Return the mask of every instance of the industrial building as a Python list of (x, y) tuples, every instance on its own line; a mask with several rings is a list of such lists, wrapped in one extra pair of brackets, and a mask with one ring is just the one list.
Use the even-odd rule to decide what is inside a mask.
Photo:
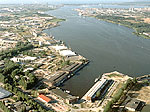
[(6, 98), (12, 95), (13, 94), (8, 91), (0, 87), (0, 99)]
[(70, 50), (63, 50), (58, 52), (61, 54), (59, 55), (68, 57), (72, 56), (76, 56), (76, 53)]
[(11, 61), (16, 62), (32, 62), (38, 58), (36, 57), (27, 56), (25, 57), (14, 57), (10, 59)]
[(69, 79), (72, 75), (73, 74), (75, 73), (85, 65), (81, 63), (75, 63), (65, 68), (61, 71), (56, 74), (49, 79), (47, 79), (43, 82), (46, 84), (50, 86), (50, 87), (54, 86), (58, 86), (62, 84), (65, 80)]
[(68, 78), (69, 74), (70, 73), (64, 72), (60, 72), (54, 75), (54, 76), (49, 79), (44, 81), (44, 83), (50, 86), (50, 87), (53, 86), (58, 86), (62, 83)]
[(46, 103), (48, 103), (52, 100), (46, 96), (42, 94), (38, 96), (38, 99), (43, 102)]
[(53, 46), (51, 47), (57, 51), (59, 51), (69, 49), (65, 46), (60, 46), (56, 45), (58, 46)]
[(76, 56), (76, 53), (70, 50), (65, 46), (64, 45), (58, 46), (59, 45), (55, 46), (51, 46), (51, 48), (52, 48), (56, 51), (58, 51), (61, 56), (65, 56), (68, 57), (72, 56)]
[(63, 70), (71, 73), (74, 72), (74, 73), (77, 72), (81, 67), (82, 69), (83, 63), (75, 63), (71, 65), (64, 68), (63, 69)]
[(97, 97), (96, 94), (99, 90), (100, 94), (100, 95), (104, 95), (110, 86), (110, 84), (111, 86), (114, 81), (112, 80), (102, 79), (98, 81), (97, 81), (91, 89), (86, 93), (82, 99), (86, 100), (87, 101), (93, 102), (96, 98)]
[(79, 97), (73, 96), (65, 92), (60, 89), (52, 89), (52, 93), (61, 98), (67, 103), (70, 104), (72, 104), (78, 101)]
[(128, 102), (125, 107), (125, 109), (127, 109), (129, 111), (141, 111), (144, 106), (145, 106), (145, 102), (141, 101), (137, 99), (132, 99), (129, 101)]

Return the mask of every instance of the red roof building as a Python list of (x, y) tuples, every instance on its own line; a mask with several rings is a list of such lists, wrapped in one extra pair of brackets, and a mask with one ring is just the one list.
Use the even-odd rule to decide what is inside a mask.
[(52, 100), (51, 99), (47, 97), (42, 94), (38, 96), (38, 99), (42, 101), (43, 102), (48, 103)]

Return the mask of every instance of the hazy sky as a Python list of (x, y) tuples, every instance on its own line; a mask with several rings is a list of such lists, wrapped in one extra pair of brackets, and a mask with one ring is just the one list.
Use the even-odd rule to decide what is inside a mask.
[(114, 2), (112, 3), (117, 2), (126, 2), (141, 1), (150, 1), (150, 0), (0, 0), (0, 4), (16, 3), (53, 3), (51, 4), (56, 3), (94, 3), (109, 2)]

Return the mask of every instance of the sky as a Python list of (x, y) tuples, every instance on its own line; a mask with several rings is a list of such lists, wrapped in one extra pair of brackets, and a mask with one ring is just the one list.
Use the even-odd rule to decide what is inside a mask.
[(122, 2), (127, 2), (142, 1), (150, 1), (150, 0), (0, 0), (0, 4), (8, 4), (12, 3), (10, 4), (19, 3), (25, 3), (23, 4), (30, 3), (47, 3), (52, 4), (59, 3), (57, 4), (62, 3), (104, 3), (105, 2), (106, 3), (111, 2), (109, 3)]

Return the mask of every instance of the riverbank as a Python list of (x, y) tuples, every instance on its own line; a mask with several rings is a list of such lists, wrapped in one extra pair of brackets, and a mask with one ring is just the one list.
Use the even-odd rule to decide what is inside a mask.
[[(49, 6), (46, 7), (41, 5), (43, 10), (42, 10), (36, 5), (33, 7), (37, 10), (35, 11), (34, 11), (28, 7), (33, 5), (23, 5), (19, 6), (14, 6), (13, 12), (5, 12), (1, 12), (4, 17), (3, 13), (8, 15), (9, 17), (10, 13), (12, 18), (11, 22), (8, 18), (7, 22), (0, 21), (2, 23), (3, 27), (9, 29), (2, 33), (3, 38), (1, 40), (3, 45), (7, 47), (8, 50), (1, 51), (1, 71), (0, 71), (2, 79), (0, 81), (2, 87), (9, 91), (13, 93), (9, 100), (14, 99), (13, 101), (9, 101), (4, 95), (3, 100), (5, 102), (1, 103), (13, 111), (18, 111), (22, 109), (16, 108), (15, 103), (18, 103), (24, 106), (25, 110), (29, 106), (35, 104), (32, 108), (33, 111), (40, 111), (44, 112), (49, 110), (50, 111), (53, 109), (57, 111), (67, 111), (71, 108), (67, 105), (74, 103), (78, 97), (72, 96), (68, 94), (64, 90), (60, 92), (58, 87), (62, 86), (63, 82), (67, 80), (72, 76), (76, 74), (79, 70), (86, 66), (90, 62), (86, 58), (71, 50), (71, 48), (66, 46), (62, 40), (56, 40), (51, 34), (50, 36), (43, 32), (43, 30), (55, 27), (59, 25), (59, 22), (64, 21), (64, 19), (59, 19), (53, 16), (44, 13), (43, 11), (49, 10)], [(48, 97), (48, 93), (52, 92), (53, 88), (46, 83), (47, 80), (54, 88), (57, 88), (57, 92), (67, 95), (63, 99), (59, 101), (55, 98)], [(14, 43), (13, 48), (8, 45)], [(52, 104), (48, 102), (53, 100), (54, 101)], [(16, 20), (14, 15), (18, 16), (17, 20)], [(5, 43), (2, 41), (8, 39)], [(8, 40), (12, 38), (12, 41)], [(13, 72), (20, 70), (19, 72)], [(19, 99), (22, 97), (24, 99)], [(10, 28), (10, 24), (12, 25)], [(9, 102), (9, 106), (7, 103)], [(9, 72), (10, 74), (6, 73)], [(42, 109), (45, 108), (46, 110)]]
[(140, 36), (146, 39), (150, 39), (150, 36), (147, 36), (143, 34), (139, 34), (141, 33), (137, 31), (137, 29), (132, 26), (125, 24), (120, 23), (110, 20), (105, 19), (101, 19), (95, 16), (90, 16), (93, 17), (94, 17), (99, 20), (105, 21), (111, 23), (120, 25), (133, 29), (135, 32), (132, 33), (138, 36)]
[[(98, 111), (100, 111), (105, 112), (123, 110), (121, 111), (127, 110), (125, 111), (129, 112), (133, 110), (140, 111), (144, 111), (150, 103), (150, 100), (146, 98), (149, 97), (150, 87), (149, 88), (150, 81), (145, 81), (148, 80), (150, 77), (150, 75), (145, 75), (140, 77), (134, 78), (136, 77), (133, 78), (127, 75), (114, 71), (115, 72), (105, 73), (97, 78), (96, 77), (95, 83), (91, 88), (83, 97), (81, 100), (81, 104), (83, 109), (88, 110), (94, 110), (94, 108)], [(134, 105), (134, 102), (137, 102), (137, 105)]]
[[(136, 36), (132, 34), (133, 30), (129, 28), (113, 24), (107, 23), (109, 22), (100, 21), (94, 18), (88, 17), (82, 17), (78, 15), (79, 14), (73, 10), (80, 7), (76, 6), (64, 6), (59, 9), (47, 12), (50, 14), (60, 18), (64, 18), (68, 21), (62, 22), (61, 22), (59, 27), (54, 28), (44, 31), (46, 33), (50, 35), (54, 35), (57, 40), (62, 40), (71, 46), (74, 52), (75, 51), (79, 53), (81, 53), (82, 56), (86, 56), (90, 61), (89, 65), (80, 71), (73, 77), (64, 83), (63, 89), (67, 89), (68, 90), (74, 95), (76, 95), (82, 97), (89, 89), (93, 84), (94, 81), (97, 76), (98, 78), (98, 74), (102, 74), (106, 72), (114, 71), (116, 70), (134, 77), (135, 76), (139, 76), (142, 74), (146, 74), (150, 73), (148, 66), (150, 66), (148, 62), (150, 61), (150, 59), (148, 58), (150, 46), (149, 43), (150, 40), (139, 37)], [(83, 79), (85, 80), (80, 80)]]
[(134, 29), (135, 32), (133, 33), (137, 35), (137, 36), (141, 36), (148, 39), (150, 38), (150, 31), (149, 29), (150, 21), (149, 21), (150, 19), (148, 15), (149, 13), (150, 12), (148, 7), (146, 8), (130, 8), (126, 9), (120, 8), (119, 9), (115, 8), (92, 8), (80, 9), (76, 9), (77, 12), (79, 12), (79, 15), (87, 16), (92, 17), (96, 17), (94, 18), (102, 20), (104, 21), (121, 25)]

